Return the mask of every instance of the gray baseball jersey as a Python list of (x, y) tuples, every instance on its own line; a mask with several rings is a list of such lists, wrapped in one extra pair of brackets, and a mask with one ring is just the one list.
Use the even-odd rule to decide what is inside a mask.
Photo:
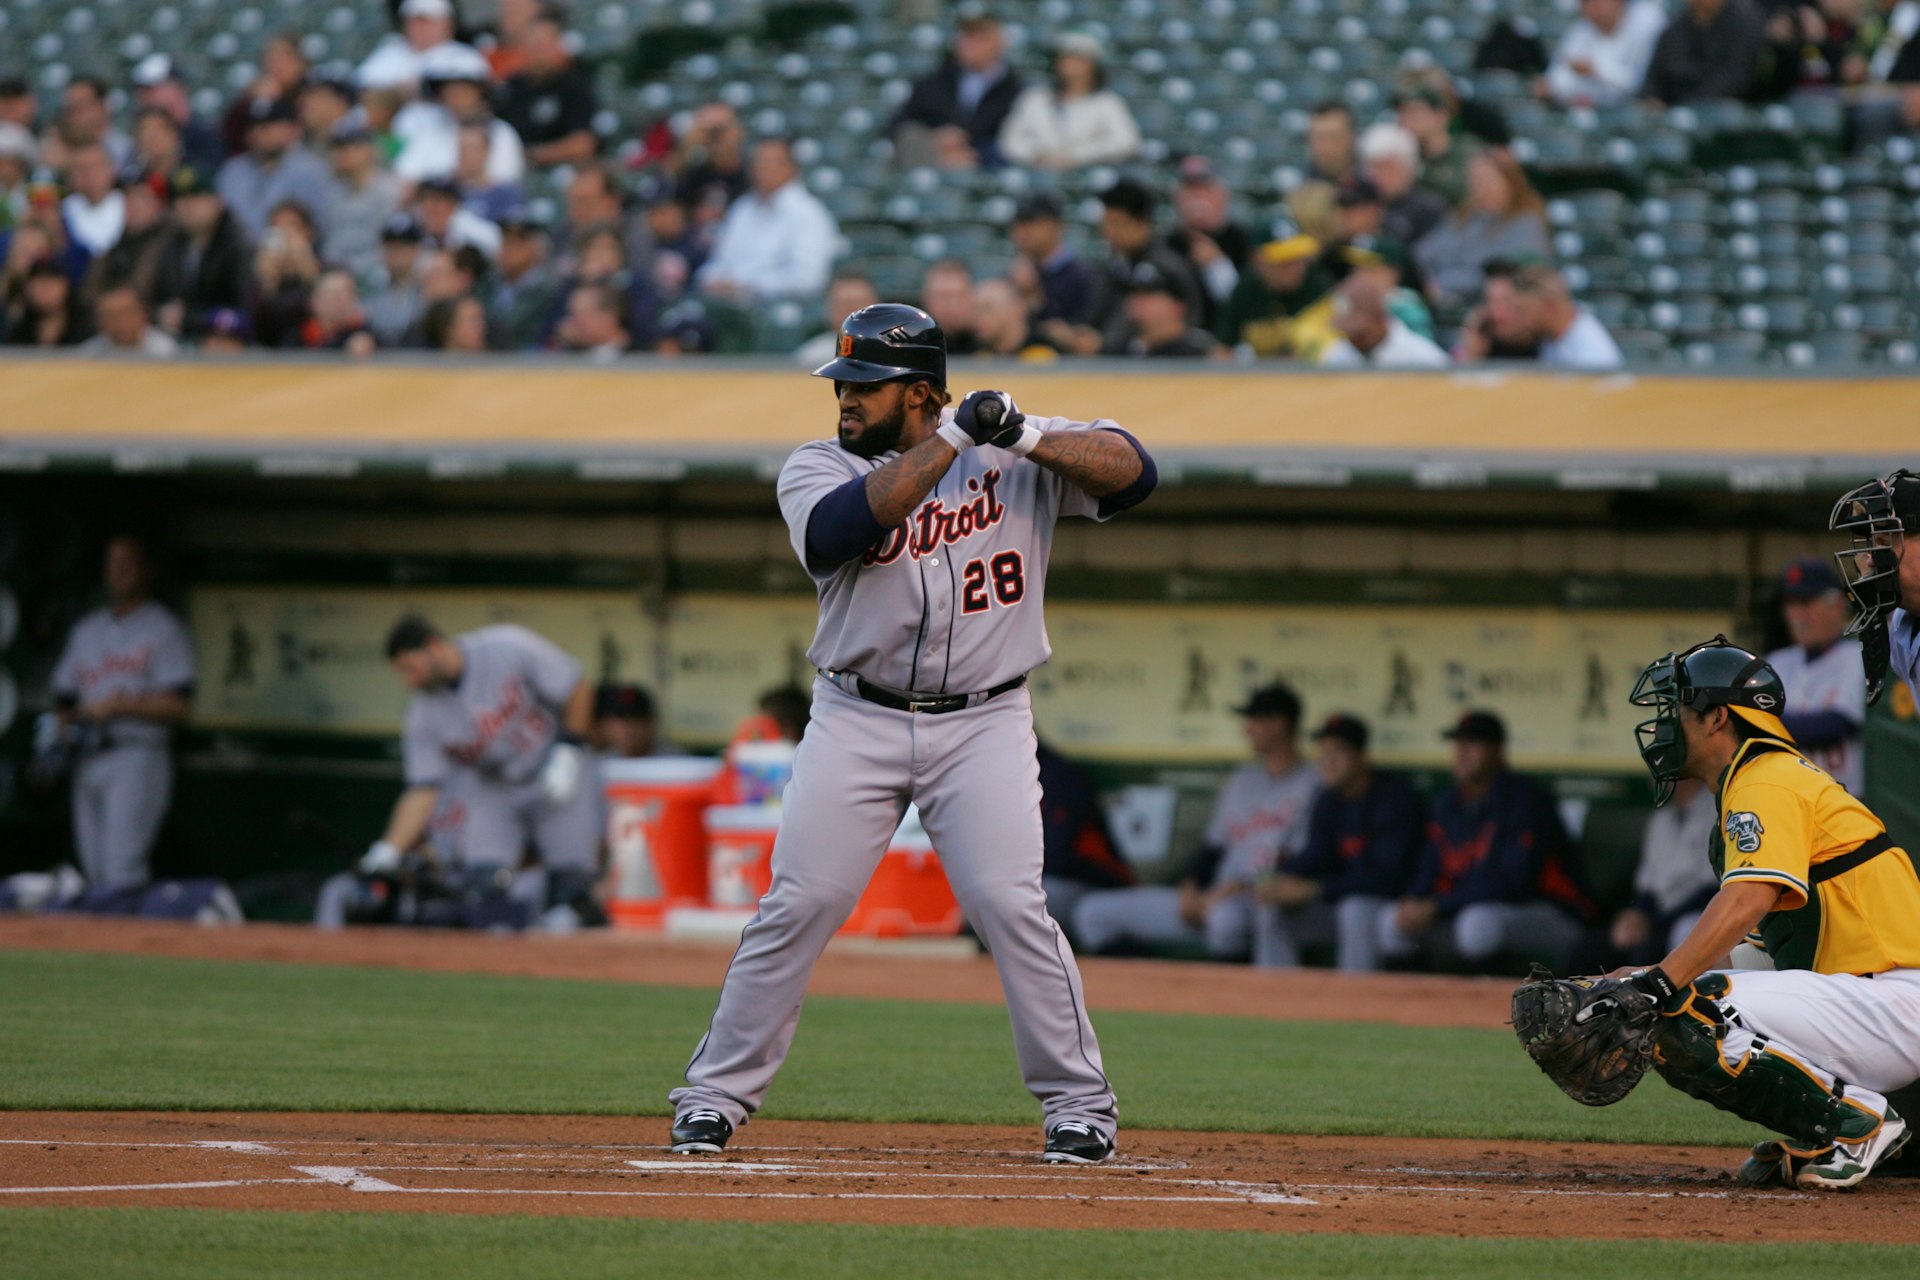
[(1920, 700), (1920, 617), (1901, 609), (1894, 609), (1890, 621), (1890, 671), (1906, 682), (1915, 699)]
[[(111, 696), (137, 696), (175, 690), (190, 693), (195, 680), (194, 654), (186, 631), (179, 618), (159, 602), (147, 601), (121, 617), (105, 607), (86, 615), (76, 626), (52, 675), (52, 690), (59, 700), (87, 703)], [(120, 717), (108, 722), (106, 740), (113, 745), (166, 746), (170, 729), (158, 722), (134, 717)]]
[(518, 785), (536, 778), (560, 732), (560, 711), (582, 677), (581, 664), (551, 642), (520, 626), (495, 624), (454, 638), (466, 662), (457, 686), (416, 694), (409, 705), (404, 736), (405, 777), (409, 786), (440, 786), (456, 768), (470, 770), (481, 780)]
[[(1809, 658), (1805, 649), (1795, 644), (1767, 654), (1767, 660), (1781, 679), (1786, 695), (1787, 714), (1837, 710), (1857, 725), (1864, 725), (1866, 710), (1864, 669), (1859, 640), (1843, 638), (1816, 658)], [(1863, 765), (1861, 736), (1857, 731), (1849, 737), (1825, 746), (1805, 749), (1805, 754), (1855, 796), (1861, 793)]]
[[(1101, 517), (1098, 501), (1040, 466), (997, 448), (983, 446), (965, 450), (914, 514), (865, 555), (816, 578), (820, 610), (818, 629), (806, 656), (817, 668), (851, 672), (889, 689), (932, 694), (984, 691), (1043, 664), (1051, 656), (1041, 605), (1055, 521), (1063, 516)], [(851, 479), (875, 471), (898, 455), (891, 451), (866, 460), (830, 441), (813, 441), (795, 450), (781, 471), (777, 493), (796, 553), (805, 565), (808, 519), (819, 499)], [(1115, 425), (1027, 415), (1028, 424), (1048, 432), (1082, 431)]]
[(1312, 805), (1320, 784), (1315, 768), (1304, 763), (1276, 777), (1257, 762), (1233, 770), (1218, 793), (1206, 833), (1206, 843), (1224, 851), (1212, 883), (1252, 883), (1271, 875), (1281, 858), (1298, 853), (1305, 845)]

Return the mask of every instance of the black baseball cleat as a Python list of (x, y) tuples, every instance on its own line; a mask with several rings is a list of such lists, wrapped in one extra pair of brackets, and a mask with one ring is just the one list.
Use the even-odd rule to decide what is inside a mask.
[(1043, 1158), (1048, 1163), (1071, 1164), (1089, 1164), (1100, 1163), (1112, 1155), (1114, 1148), (1113, 1141), (1088, 1125), (1077, 1121), (1063, 1121), (1047, 1131)]
[(678, 1154), (720, 1154), (733, 1133), (733, 1126), (724, 1116), (713, 1110), (703, 1109), (693, 1111), (675, 1120), (671, 1132), (671, 1151)]

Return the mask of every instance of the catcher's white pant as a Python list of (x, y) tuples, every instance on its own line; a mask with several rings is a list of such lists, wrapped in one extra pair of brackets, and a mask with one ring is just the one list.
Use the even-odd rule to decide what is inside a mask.
[(1795, 970), (1725, 972), (1732, 990), (1718, 1001), (1733, 1024), (1721, 1050), (1730, 1064), (1740, 1061), (1757, 1036), (1764, 1036), (1776, 1050), (1816, 1073), (1829, 1088), (1836, 1078), (1848, 1086), (1847, 1097), (1884, 1115), (1885, 1102), (1883, 1095), (1920, 1081), (1920, 970), (1903, 969), (1866, 977)]

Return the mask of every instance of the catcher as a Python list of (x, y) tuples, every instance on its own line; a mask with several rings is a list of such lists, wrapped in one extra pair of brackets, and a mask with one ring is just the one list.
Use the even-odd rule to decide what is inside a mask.
[[(1636, 727), (1641, 751), (1663, 805), (1680, 778), (1694, 777), (1718, 788), (1720, 820), (1707, 852), (1722, 885), (1693, 929), (1658, 966), (1591, 979), (1530, 981), (1514, 992), (1515, 1027), (1532, 1058), (1571, 1096), (1592, 1106), (1624, 1098), (1650, 1064), (1675, 1088), (1786, 1136), (1757, 1145), (1738, 1173), (1749, 1184), (1836, 1190), (1855, 1186), (1906, 1144), (1910, 1129), (1885, 1096), (1920, 1081), (1920, 880), (1913, 858), (1890, 839), (1882, 821), (1801, 753), (1779, 718), (1785, 699), (1780, 679), (1762, 658), (1719, 638), (1647, 666), (1631, 698), (1656, 714)], [(1770, 953), (1775, 971), (1718, 971), (1712, 967), (1744, 938)]]

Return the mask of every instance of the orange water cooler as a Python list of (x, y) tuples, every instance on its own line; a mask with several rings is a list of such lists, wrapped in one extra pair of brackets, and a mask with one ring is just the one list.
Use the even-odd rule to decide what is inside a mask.
[(708, 895), (708, 849), (703, 813), (712, 802), (714, 784), (724, 764), (718, 759), (662, 757), (603, 761), (602, 776), (607, 800), (611, 882), (608, 912), (615, 924), (658, 928), (672, 908), (704, 906)]

